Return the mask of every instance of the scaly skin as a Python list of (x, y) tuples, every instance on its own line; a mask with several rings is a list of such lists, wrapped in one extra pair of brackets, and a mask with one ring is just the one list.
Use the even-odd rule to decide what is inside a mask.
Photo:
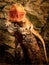
[[(8, 20), (11, 20), (11, 22), (13, 21), (14, 22), (20, 23), (20, 24), (22, 27), (20, 27), (20, 31), (22, 31), (22, 33), (24, 33), (25, 34), (25, 30), (27, 28), (27, 30), (29, 31), (29, 28), (30, 28), (30, 32), (32, 32), (35, 36), (38, 37), (39, 39), (42, 42), (43, 48), (44, 48), (45, 58), (46, 58), (46, 60), (48, 63), (47, 54), (46, 54), (46, 47), (45, 47), (45, 44), (44, 41), (41, 35), (36, 30), (34, 30), (33, 25), (26, 17), (25, 14), (26, 15), (26, 13), (23, 6), (22, 5), (16, 5), (16, 4), (12, 5), (11, 9), (10, 9), (10, 11), (13, 11), (12, 13), (9, 13), (10, 14)], [(13, 17), (10, 17), (11, 14), (14, 15), (14, 18)], [(14, 6), (14, 9), (13, 6)], [(24, 32), (23, 32), (24, 29)], [(13, 12), (15, 12), (13, 13)], [(14, 13), (16, 13), (14, 14)], [(22, 15), (22, 14), (24, 14)], [(23, 22), (23, 24), (22, 23)]]
[[(26, 28), (28, 29), (29, 27), (30, 25), (31, 27), (30, 31), (41, 41), (44, 49), (45, 57), (47, 62), (48, 62), (46, 50), (45, 43), (41, 35), (35, 30), (34, 31), (33, 24), (26, 18), (25, 17), (23, 21), (26, 23), (23, 25), (22, 24), (22, 28)], [(27, 28), (27, 27), (28, 27), (28, 28)]]

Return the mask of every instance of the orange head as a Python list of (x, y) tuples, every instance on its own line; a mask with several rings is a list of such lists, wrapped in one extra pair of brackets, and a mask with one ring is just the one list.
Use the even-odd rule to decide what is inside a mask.
[(22, 21), (22, 20), (24, 17), (26, 13), (22, 5), (18, 4), (20, 5), (16, 4), (13, 4), (10, 9), (9, 12), (8, 19), (14, 22), (18, 22)]

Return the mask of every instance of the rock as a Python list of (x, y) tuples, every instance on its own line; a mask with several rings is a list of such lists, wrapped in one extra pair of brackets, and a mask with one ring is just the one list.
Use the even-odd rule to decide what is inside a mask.
[[(22, 44), (18, 43), (19, 44), (15, 43), (15, 39), (14, 35), (10, 34), (6, 29), (5, 31), (4, 25), (5, 27), (5, 23), (7, 20), (6, 19), (11, 5), (15, 3), (19, 3), (23, 5), (27, 10), (27, 14), (28, 18), (30, 18), (30, 21), (35, 25), (33, 26), (37, 28), (34, 29), (37, 29), (42, 35), (42, 36), (44, 39), (47, 46), (46, 45), (47, 50), (49, 47), (49, 43), (48, 45), (49, 41), (49, 30), (48, 32), (49, 28), (48, 30), (49, 26), (48, 28), (49, 24), (47, 22), (46, 20), (47, 20), (49, 9), (49, 1), (47, 0), (0, 0), (0, 49), (1, 51), (0, 52), (0, 61), (3, 60), (5, 61), (6, 59), (8, 63), (10, 61), (11, 62), (12, 61), (14, 64), (16, 61), (15, 57), (16, 53), (17, 55), (16, 59), (18, 57), (20, 59), (19, 61), (24, 62), (25, 63), (25, 62), (28, 63), (28, 64), (32, 62), (33, 63), (34, 63), (33, 60), (33, 58), (36, 62), (37, 61), (39, 60), (40, 61), (39, 59), (39, 58), (42, 58), (43, 57), (40, 57), (40, 54), (41, 54), (40, 51), (43, 52), (43, 51), (39, 50), (39, 46), (42, 46), (40, 45), (38, 46), (36, 38), (31, 35), (31, 36), (28, 35), (27, 37), (27, 34), (23, 41), (23, 44), (21, 43)], [(23, 39), (22, 38), (22, 37), (23, 36), (19, 37), (19, 40)], [(31, 15), (31, 12), (33, 16), (29, 15), (28, 14), (29, 12)], [(26, 60), (24, 61), (23, 58), (26, 58)], [(48, 25), (45, 26), (45, 23), (48, 24)], [(44, 27), (44, 30), (40, 29)], [(35, 59), (34, 58), (35, 56), (38, 60)], [(4, 55), (3, 56), (6, 56), (4, 57), (2, 57), (2, 56), (2, 54)], [(36, 54), (37, 51), (37, 56)], [(32, 43), (33, 41), (33, 45)], [(11, 57), (12, 55), (12, 59)], [(9, 58), (10, 60), (8, 60)], [(18, 62), (18, 58), (17, 60)], [(20, 60), (23, 59), (22, 60), (22, 61)], [(30, 62), (29, 60), (30, 58)], [(17, 39), (16, 40), (17, 42)], [(4, 52), (2, 53), (1, 52)], [(34, 53), (34, 56), (33, 55)], [(49, 57), (49, 54), (48, 55)]]
[(7, 32), (6, 35), (4, 32), (3, 37), (4, 38), (5, 37), (4, 41), (3, 39), (4, 44), (5, 44), (12, 48), (15, 48), (15, 37), (14, 37), (10, 35), (9, 36)]

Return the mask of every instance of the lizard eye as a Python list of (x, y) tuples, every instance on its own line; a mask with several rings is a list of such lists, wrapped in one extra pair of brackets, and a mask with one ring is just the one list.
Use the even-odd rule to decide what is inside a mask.
[(31, 27), (31, 25), (29, 28), (30, 31)]

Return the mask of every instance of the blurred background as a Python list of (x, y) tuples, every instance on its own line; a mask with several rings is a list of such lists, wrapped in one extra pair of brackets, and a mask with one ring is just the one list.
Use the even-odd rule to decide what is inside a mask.
[[(25, 7), (26, 12), (28, 13), (26, 15), (28, 18), (33, 23), (34, 26), (34, 29), (36, 29), (42, 36), (45, 42), (45, 45), (46, 45), (47, 55), (48, 56), (48, 60), (49, 60), (49, 0), (0, 0), (0, 53), (2, 52), (4, 52), (3, 49), (7, 52), (7, 56), (10, 52), (11, 56), (13, 56), (14, 59), (14, 53), (13, 52), (14, 52), (15, 44), (14, 44), (15, 43), (14, 40), (15, 40), (15, 37), (10, 34), (9, 32), (7, 32), (7, 30), (5, 28), (6, 17), (7, 17), (7, 14), (9, 10), (11, 5), (15, 3), (19, 3), (22, 4)], [(1, 54), (0, 54), (0, 62), (2, 62), (3, 60), (1, 61)], [(10, 61), (12, 58), (10, 58)], [(8, 59), (5, 59), (8, 60)], [(4, 47), (2, 48), (2, 47)], [(3, 53), (2, 54), (3, 55)], [(2, 50), (1, 49), (2, 49)], [(6, 64), (5, 65), (6, 65)]]

